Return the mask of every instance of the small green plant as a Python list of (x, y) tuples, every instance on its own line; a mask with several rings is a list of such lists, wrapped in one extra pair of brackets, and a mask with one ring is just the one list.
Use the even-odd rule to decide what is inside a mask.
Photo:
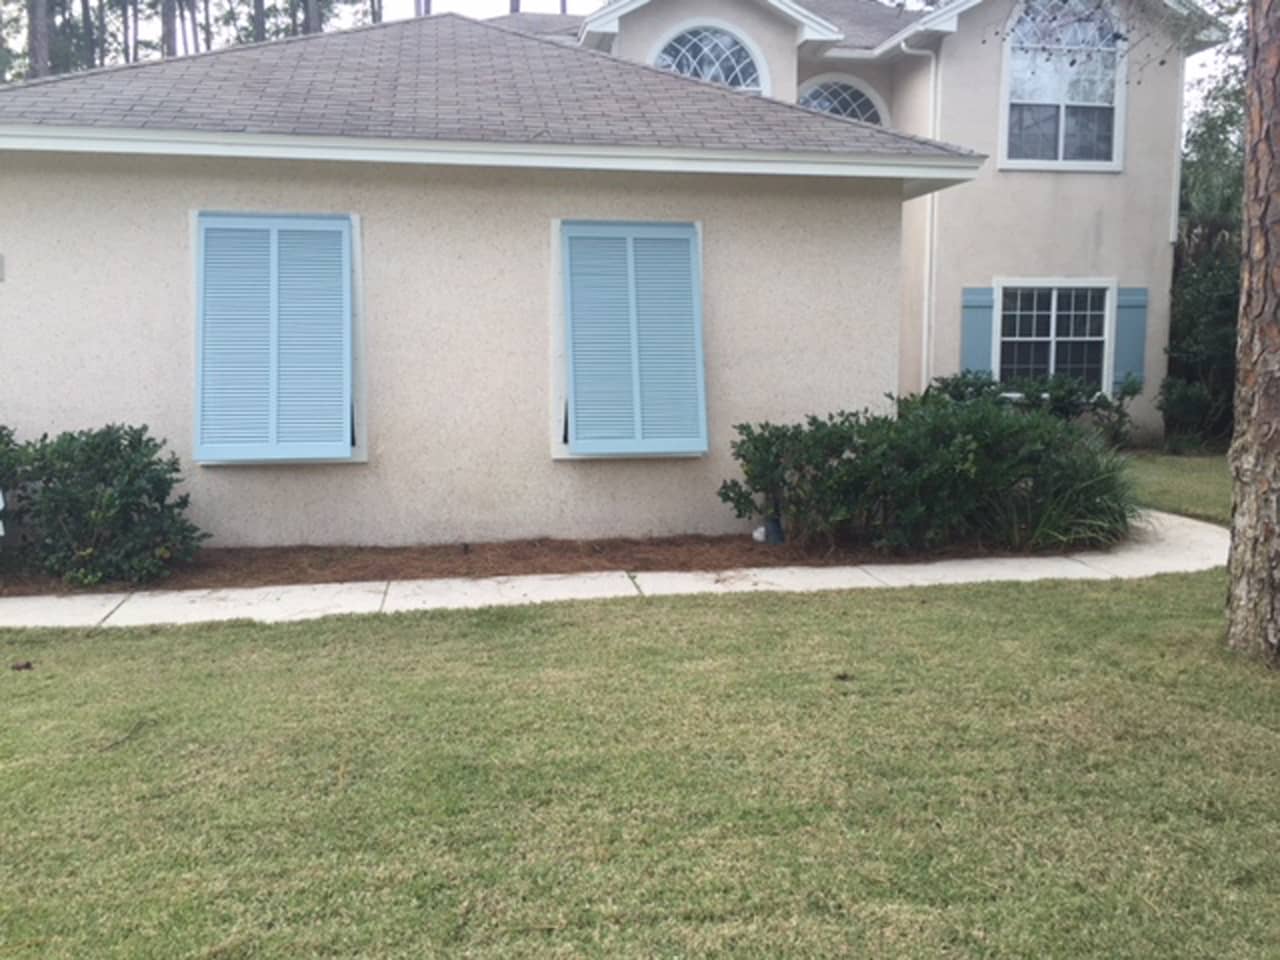
[(115, 580), (142, 582), (163, 578), (175, 565), (190, 561), (206, 535), (186, 518), (189, 496), (173, 496), (182, 474), (176, 455), (163, 455), (163, 443), (149, 435), (146, 427), (110, 425), (101, 429), (62, 434), (17, 446), (10, 430), (0, 436), (0, 477), (15, 502), (14, 515), (20, 531), (19, 552), (29, 564), (80, 586)]

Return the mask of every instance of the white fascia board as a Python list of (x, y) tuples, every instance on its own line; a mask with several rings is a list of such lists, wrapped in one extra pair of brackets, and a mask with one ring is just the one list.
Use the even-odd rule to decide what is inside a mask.
[[(762, 0), (769, 6), (801, 27), (799, 41), (838, 42), (844, 38), (844, 34), (833, 24), (809, 11), (793, 0)], [(619, 31), (619, 19), (646, 5), (651, 0), (616, 0), (586, 17), (580, 29), (579, 38), (580, 42), (592, 34), (615, 34)]]
[(609, 147), (442, 142), (380, 139), (140, 130), (104, 128), (0, 125), (0, 151), (276, 159), (482, 167), (500, 167), (669, 173), (746, 174), (778, 176), (922, 180), (945, 185), (975, 178), (984, 157), (892, 158), (793, 152), (763, 152), (642, 147)]

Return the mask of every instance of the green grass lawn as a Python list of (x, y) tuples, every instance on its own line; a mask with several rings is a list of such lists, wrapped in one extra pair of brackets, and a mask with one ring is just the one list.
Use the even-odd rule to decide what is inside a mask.
[(1141, 501), (1145, 506), (1226, 525), (1231, 524), (1232, 482), (1225, 456), (1177, 456), (1155, 453), (1140, 453), (1131, 458), (1131, 468)]
[[(0, 634), (0, 958), (575, 956), (1275, 958), (1280, 940), (1280, 674), (1222, 649), (1222, 572), (1148, 580), (632, 601), (265, 626)], [(30, 659), (35, 670), (12, 673), (9, 662)]]

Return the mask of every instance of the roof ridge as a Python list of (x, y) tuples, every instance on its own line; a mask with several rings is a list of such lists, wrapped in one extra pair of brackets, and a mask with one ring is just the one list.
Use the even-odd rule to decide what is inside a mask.
[(977, 156), (977, 152), (972, 149), (858, 120), (841, 117), (764, 95), (737, 90), (719, 84), (667, 70), (642, 62), (625, 59), (608, 53), (579, 45), (566, 45), (540, 35), (529, 34), (489, 21), (458, 17), (469, 24), (543, 44), (560, 51), (574, 51), (604, 59), (611, 63), (695, 85), (700, 89), (721, 95), (732, 102), (740, 102), (738, 98), (748, 98), (834, 123), (857, 126), (887, 137), (936, 146), (940, 145), (965, 154)]
[(425, 22), (440, 19), (456, 19), (473, 22), (480, 22), (453, 12), (445, 12), (427, 17), (411, 17), (371, 24), (365, 24), (332, 31), (281, 37), (247, 43), (236, 43), (215, 49), (174, 57), (162, 57), (71, 72), (0, 85), (0, 95), (17, 90), (24, 90), (82, 78), (122, 73), (146, 68), (207, 59), (213, 57), (330, 38), (341, 37), (395, 27), (403, 28), (416, 21)]

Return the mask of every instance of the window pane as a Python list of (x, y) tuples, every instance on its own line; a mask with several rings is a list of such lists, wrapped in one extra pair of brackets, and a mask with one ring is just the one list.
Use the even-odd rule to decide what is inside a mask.
[(1105, 316), (1106, 290), (1102, 288), (1064, 288), (1059, 291), (1059, 313), (1058, 334), (1059, 338), (1102, 338), (1105, 332)]
[(1049, 372), (1050, 341), (1005, 341), (1001, 347), (1000, 380), (1006, 380), (1034, 376), (1047, 376)]
[(1114, 109), (1110, 107), (1090, 107), (1069, 106), (1065, 107), (1064, 160), (1108, 161), (1113, 158), (1113, 135)]
[(1116, 75), (1116, 53), (1107, 51), (1070, 51), (1055, 54), (1065, 58), (1067, 67), (1066, 100), (1074, 103), (1093, 104), (1111, 106), (1114, 102)]
[(1055, 106), (1020, 104), (1010, 104), (1008, 155), (1010, 159), (1054, 160), (1058, 159), (1058, 124), (1059, 108)]
[(1098, 389), (1102, 389), (1102, 372), (1104, 345), (1102, 341), (1059, 341), (1056, 345), (1056, 374), (1078, 378)]
[(1010, 84), (1010, 100), (1014, 102), (1055, 103), (1068, 99), (1066, 95), (1074, 72), (1071, 66), (1074, 54), (1057, 50), (1035, 47), (1012, 47), (1009, 54)]
[(844, 117), (879, 125), (883, 122), (878, 110), (869, 96), (851, 84), (837, 81), (831, 81), (819, 85), (802, 94), (799, 100), (801, 106)]
[(758, 67), (745, 46), (737, 37), (727, 31), (711, 27), (698, 27), (681, 34), (671, 41), (660, 53), (654, 65), (684, 75), (738, 89), (758, 91), (761, 85)]

